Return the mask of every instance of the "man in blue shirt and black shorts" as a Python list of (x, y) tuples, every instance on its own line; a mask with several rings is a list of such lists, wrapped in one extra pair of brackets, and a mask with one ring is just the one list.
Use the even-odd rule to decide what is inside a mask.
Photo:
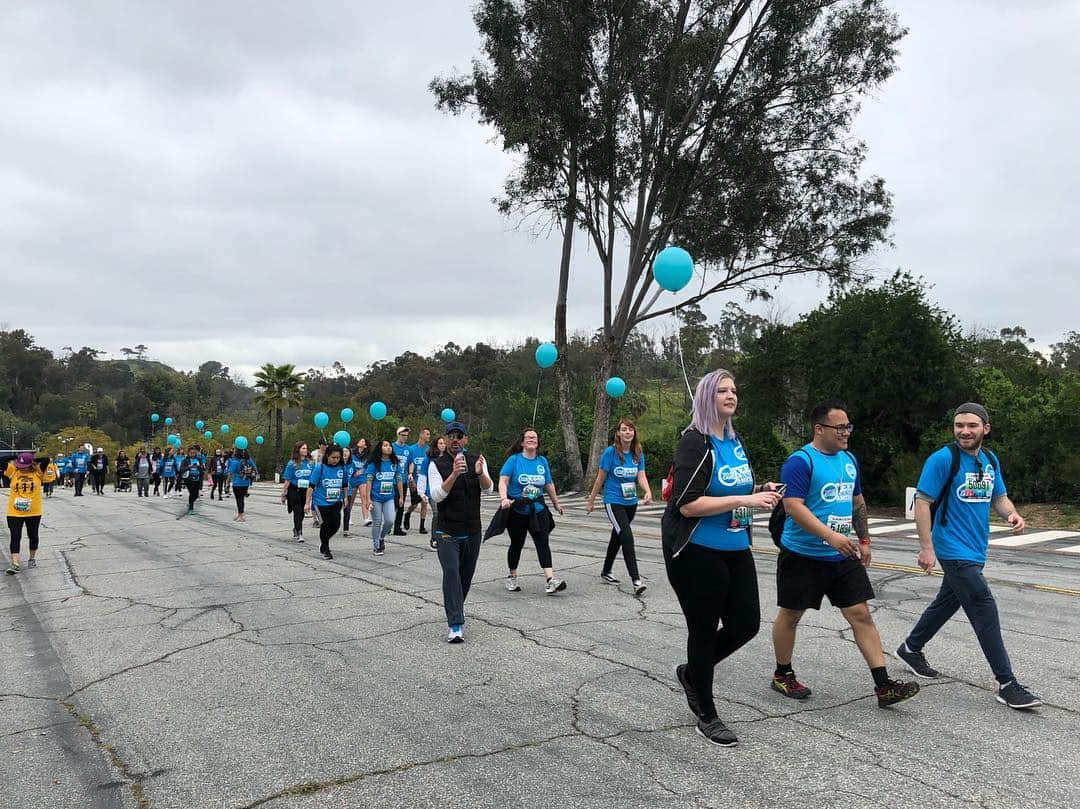
[(845, 403), (831, 399), (814, 407), (810, 415), (814, 439), (789, 456), (781, 470), (786, 515), (777, 563), (777, 595), (779, 608), (772, 631), (777, 667), (771, 682), (772, 689), (793, 699), (806, 699), (812, 691), (795, 678), (792, 661), (797, 626), (806, 609), (820, 609), (824, 595), (841, 611), (853, 631), (855, 641), (871, 671), (879, 707), (886, 707), (916, 695), (919, 685), (888, 678), (880, 637), (867, 603), (875, 595), (866, 570), (871, 558), (867, 511), (857, 461), (847, 448), (854, 427), (849, 420)]
[(941, 588), (896, 654), (915, 674), (928, 678), (938, 677), (938, 671), (930, 666), (921, 650), (962, 606), (999, 685), (997, 701), (1016, 709), (1029, 709), (1042, 705), (1038, 697), (1016, 681), (1002, 637), (996, 602), (983, 575), (989, 539), (989, 514), (991, 506), (1011, 527), (1014, 534), (1022, 533), (1026, 524), (1008, 496), (997, 457), (981, 444), (990, 431), (988, 412), (980, 403), (964, 403), (955, 410), (953, 424), (955, 442), (936, 451), (926, 460), (917, 485), (915, 519), (921, 546), (917, 562), (929, 574), (939, 561), (944, 575)]

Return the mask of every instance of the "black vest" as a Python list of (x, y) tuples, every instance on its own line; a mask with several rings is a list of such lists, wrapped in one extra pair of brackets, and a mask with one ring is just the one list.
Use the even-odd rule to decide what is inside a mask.
[[(437, 504), (439, 530), (451, 536), (479, 533), (482, 529), (480, 511), (481, 483), (474, 469), (479, 456), (466, 451), (466, 469), (458, 478), (446, 498)], [(441, 473), (444, 482), (452, 475), (455, 456), (447, 452), (431, 461)]]

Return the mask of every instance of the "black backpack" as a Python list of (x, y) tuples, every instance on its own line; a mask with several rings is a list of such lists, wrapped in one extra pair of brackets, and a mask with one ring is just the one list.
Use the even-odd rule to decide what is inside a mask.
[[(787, 516), (783, 498), (781, 498), (770, 514), (768, 525), (769, 534), (777, 548), (782, 548), (781, 541)], [(802, 452), (807, 458), (809, 465), (809, 474), (812, 481), (814, 465), (812, 456), (801, 447), (797, 452)], [(843, 450), (857, 467), (857, 460), (848, 450)]]
[[(947, 495), (954, 479), (959, 470), (961, 461), (961, 452), (957, 443), (953, 442), (949, 446), (951, 457), (950, 470), (945, 482), (935, 501), (930, 505), (931, 526), (939, 509), (941, 514), (939, 525), (944, 527), (947, 523), (947, 506), (949, 499)], [(1000, 475), (1000, 468), (998, 460), (992, 451), (985, 449), (986, 453), (989, 457), (994, 468), (996, 477)]]

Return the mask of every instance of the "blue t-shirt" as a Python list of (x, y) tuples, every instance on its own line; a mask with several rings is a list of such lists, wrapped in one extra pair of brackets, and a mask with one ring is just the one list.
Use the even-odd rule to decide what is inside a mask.
[[(989, 538), (989, 517), (992, 500), (1007, 494), (1005, 481), (986, 450), (980, 450), (978, 456), (974, 457), (961, 451), (959, 469), (948, 485), (947, 521), (945, 527), (940, 525), (940, 506), (935, 512), (932, 530), (932, 540), (935, 553), (939, 559), (967, 561), (985, 564)], [(946, 482), (952, 459), (950, 447), (946, 446), (931, 454), (924, 464), (917, 486), (919, 492), (933, 499), (938, 498)]]
[(406, 478), (408, 470), (408, 466), (411, 459), (411, 454), (412, 446), (399, 444), (394, 441), (391, 446), (394, 453), (398, 460), (401, 477), (403, 482)]
[(367, 462), (354, 455), (347, 466), (349, 474), (347, 484), (349, 491), (359, 488), (366, 481), (366, 474)]
[(607, 504), (615, 504), (628, 506), (637, 504), (637, 475), (645, 469), (645, 457), (643, 452), (636, 462), (632, 453), (621, 454), (612, 446), (608, 446), (602, 454), (599, 461), (599, 467), (606, 475), (603, 487), (603, 502)]
[(328, 466), (321, 463), (316, 465), (310, 474), (309, 482), (312, 493), (312, 505), (317, 506), (329, 506), (342, 501), (347, 491), (348, 485), (345, 465), (339, 462), (337, 466)]
[[(509, 457), (504, 463), (499, 474), (508, 477), (507, 496), (512, 500), (523, 498), (529, 500), (539, 500), (543, 495), (545, 486), (553, 482), (550, 472), (550, 466), (545, 456), (538, 456), (531, 460), (524, 457), (520, 452)], [(517, 506), (514, 510), (519, 513), (529, 513), (530, 506)], [(531, 505), (540, 511), (545, 507), (538, 502)]]
[(234, 458), (229, 461), (227, 470), (231, 477), (231, 486), (244, 488), (250, 485), (251, 480), (240, 475), (241, 467), (245, 463), (250, 466), (257, 476), (257, 470), (254, 461), (250, 459), (242, 462), (240, 459)]
[[(781, 469), (781, 482), (787, 485), (784, 497), (802, 498), (806, 506), (819, 521), (838, 533), (852, 536), (852, 501), (855, 496), (861, 495), (861, 477), (855, 457), (845, 450), (829, 456), (808, 444), (788, 457)], [(842, 561), (845, 557), (821, 539), (799, 527), (789, 515), (785, 521), (780, 544), (788, 550), (804, 556), (827, 561)], [(809, 455), (814, 461), (811, 475)]]
[(188, 463), (185, 473), (185, 479), (189, 480), (198, 481), (202, 480), (202, 474), (205, 467), (204, 462), (200, 460), (200, 455), (193, 458), (186, 458), (181, 460), (182, 465), (186, 459)]
[(162, 459), (161, 475), (164, 477), (170, 478), (175, 477), (177, 469), (177, 459), (173, 456), (167, 456)]
[(71, 458), (73, 468), (76, 473), (81, 474), (86, 472), (89, 461), (89, 455), (84, 452), (80, 452), (73, 455)]
[(430, 459), (427, 455), (427, 447), (420, 447), (417, 443), (409, 447), (410, 459), (413, 466), (413, 480), (417, 481), (419, 477), (426, 474)]
[(308, 488), (310, 476), (314, 465), (307, 459), (302, 459), (298, 462), (291, 460), (287, 463), (282, 478), (292, 486), (300, 489), (304, 489)]
[(368, 463), (365, 479), (371, 486), (371, 499), (376, 502), (386, 502), (394, 499), (397, 486), (403, 479), (400, 469), (400, 465), (396, 466), (386, 459), (381, 459), (377, 462)]
[[(742, 496), (753, 493), (754, 478), (744, 448), (736, 437), (720, 439), (710, 435), (713, 464), (713, 473), (705, 490), (705, 495), (712, 497)], [(729, 551), (746, 550), (750, 545), (749, 529), (752, 519), (751, 508), (741, 507), (737, 509), (700, 518), (691, 535), (690, 542), (716, 550)]]

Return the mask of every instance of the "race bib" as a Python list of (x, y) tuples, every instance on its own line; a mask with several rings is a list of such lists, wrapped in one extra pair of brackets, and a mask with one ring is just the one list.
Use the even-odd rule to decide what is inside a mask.
[(325, 491), (327, 500), (334, 501), (340, 499), (341, 493), (341, 488), (340, 484), (335, 484), (333, 485), (327, 485)]
[(636, 482), (621, 482), (620, 485), (622, 498), (627, 500), (636, 499)]
[(379, 481), (379, 488), (378, 490), (380, 495), (389, 495), (393, 494), (393, 481)]
[(297, 478), (295, 482), (296, 482), (296, 486), (300, 489), (305, 489), (309, 487), (309, 482), (307, 478)]
[(833, 515), (829, 515), (826, 523), (828, 528), (849, 538), (852, 533), (852, 521), (850, 517), (842, 517)]
[(522, 494), (523, 497), (530, 500), (535, 500), (540, 496), (541, 490), (534, 485), (530, 484), (523, 487)]
[(20, 512), (26, 512), (30, 510), (32, 502), (31, 498), (15, 497), (13, 502), (14, 510)]
[(993, 478), (975, 473), (966, 473), (964, 482), (957, 493), (961, 501), (976, 502), (987, 502), (991, 500), (993, 485)]
[(733, 530), (743, 530), (749, 527), (752, 523), (752, 516), (751, 509), (747, 507), (738, 507), (732, 511), (732, 515), (729, 528)]

